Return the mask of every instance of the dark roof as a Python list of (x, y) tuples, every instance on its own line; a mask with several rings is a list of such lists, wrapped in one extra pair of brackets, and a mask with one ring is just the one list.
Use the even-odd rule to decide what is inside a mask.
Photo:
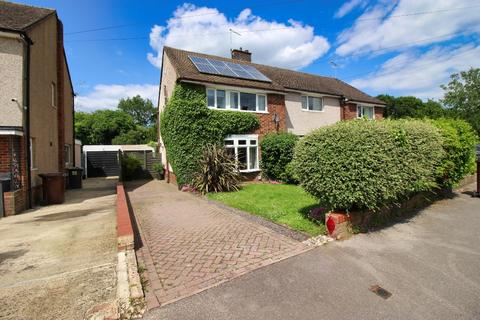
[[(291, 70), (226, 58), (199, 53), (186, 51), (169, 47), (164, 47), (164, 52), (170, 59), (177, 73), (179, 80), (186, 80), (253, 88), (263, 89), (283, 92), (291, 90), (295, 90), (339, 96), (344, 96), (350, 100), (368, 103), (386, 105), (383, 101), (370, 96), (367, 94), (336, 78), (320, 76)], [(200, 73), (188, 57), (190, 55), (214, 59), (224, 61), (234, 61), (235, 63), (246, 64), (254, 66), (266, 76), (272, 80), (272, 82), (266, 82), (227, 77), (223, 76)]]
[(3, 29), (15, 31), (25, 31), (34, 24), (40, 21), (46, 17), (50, 15), (55, 13), (55, 10), (43, 8), (36, 7), (20, 4), (3, 1), (0, 0), (0, 28)]

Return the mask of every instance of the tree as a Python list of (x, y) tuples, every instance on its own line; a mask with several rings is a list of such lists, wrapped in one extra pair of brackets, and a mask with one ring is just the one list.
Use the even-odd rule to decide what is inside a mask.
[(463, 71), (459, 73), (452, 74), (450, 78), (450, 82), (446, 85), (441, 86), (445, 92), (442, 101), (444, 105), (451, 109), (454, 115), (458, 116), (469, 122), (476, 131), (479, 136), (480, 134), (480, 68), (472, 68), (467, 71)]
[(156, 127), (151, 127), (147, 128), (145, 127), (137, 126), (136, 128), (125, 133), (123, 133), (117, 136), (112, 140), (112, 144), (146, 144), (152, 141), (156, 141)]
[(128, 114), (119, 110), (98, 110), (91, 113), (79, 112), (75, 113), (75, 129), (76, 137), (80, 139), (83, 144), (111, 144), (113, 138), (136, 128), (135, 127), (132, 117)]
[(144, 99), (138, 95), (131, 98), (121, 99), (118, 104), (118, 109), (130, 115), (134, 121), (135, 125), (146, 127), (152, 126), (156, 124), (156, 115), (157, 111), (150, 99)]
[(411, 96), (405, 96), (395, 97), (388, 95), (380, 95), (376, 97), (387, 104), (385, 108), (385, 117), (397, 119), (402, 118), (437, 118), (446, 116), (446, 111), (439, 102), (432, 100), (425, 102), (418, 98)]

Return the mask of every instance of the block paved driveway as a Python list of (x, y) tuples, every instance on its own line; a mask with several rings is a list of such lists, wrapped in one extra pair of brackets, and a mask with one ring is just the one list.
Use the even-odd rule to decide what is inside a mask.
[(146, 267), (146, 275), (149, 282), (146, 298), (149, 309), (170, 303), (239, 276), (250, 271), (300, 253), (310, 249), (300, 242), (232, 212), (201, 197), (178, 191), (176, 186), (167, 184), (161, 181), (129, 183), (127, 187), (129, 198), (140, 229), (143, 245), (137, 251), (140, 265)]

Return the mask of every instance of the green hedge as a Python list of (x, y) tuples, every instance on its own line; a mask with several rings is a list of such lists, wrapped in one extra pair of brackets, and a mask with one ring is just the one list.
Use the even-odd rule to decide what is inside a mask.
[(455, 187), (466, 175), (474, 173), (476, 160), (475, 149), (478, 139), (475, 132), (469, 123), (463, 120), (443, 118), (429, 121), (440, 130), (443, 138), (443, 148), (445, 153), (440, 166), (437, 171), (439, 185), (444, 188), (450, 188)]
[(295, 172), (303, 188), (308, 192), (320, 200), (321, 204), (336, 210), (360, 210), (365, 209), (376, 210), (385, 205), (396, 203), (413, 193), (428, 190), (436, 185), (436, 169), (443, 156), (442, 137), (438, 129), (431, 124), (415, 120), (378, 121), (356, 120), (338, 123), (318, 129), (299, 141), (295, 149), (293, 164)]
[(298, 140), (297, 136), (291, 133), (272, 133), (264, 136), (261, 142), (261, 166), (263, 175), (271, 179), (287, 182), (293, 182), (293, 179), (287, 169), (287, 166), (292, 160), (294, 152), (294, 148)]
[(199, 161), (202, 155), (203, 147), (209, 144), (223, 144), (223, 140), (227, 135), (248, 133), (259, 127), (259, 120), (255, 115), (241, 112), (209, 110), (206, 104), (205, 87), (188, 84), (177, 84), (171, 97), (160, 117), (160, 131), (163, 142), (165, 144), (168, 160), (174, 170), (179, 185), (191, 184), (195, 173), (199, 170)]

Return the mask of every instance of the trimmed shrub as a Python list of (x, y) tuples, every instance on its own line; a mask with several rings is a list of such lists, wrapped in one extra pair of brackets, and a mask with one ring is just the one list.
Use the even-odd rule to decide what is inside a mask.
[(291, 133), (272, 133), (264, 136), (261, 142), (261, 167), (265, 176), (271, 179), (284, 181), (285, 182), (292, 182), (293, 179), (287, 170), (287, 166), (292, 160), (294, 152), (294, 148), (298, 140), (297, 136)]
[(200, 171), (195, 174), (193, 186), (199, 191), (204, 194), (210, 192), (220, 192), (237, 191), (241, 180), (241, 176), (239, 172), (237, 163), (234, 157), (226, 151), (226, 149), (220, 146), (214, 145), (207, 145), (204, 149), (200, 163)]
[(429, 121), (439, 129), (443, 139), (443, 148), (445, 152), (441, 164), (437, 170), (439, 185), (444, 188), (450, 188), (454, 187), (466, 176), (475, 172), (475, 166), (476, 158), (475, 149), (478, 139), (475, 132), (469, 123), (463, 120), (455, 119), (443, 118)]
[(126, 181), (134, 179), (138, 172), (141, 171), (142, 167), (142, 163), (140, 159), (133, 155), (127, 155), (129, 154), (121, 156), (121, 160), (122, 174), (123, 180), (127, 180)]
[(259, 120), (254, 114), (232, 111), (211, 110), (206, 106), (205, 87), (188, 84), (177, 84), (173, 94), (160, 118), (160, 132), (165, 145), (168, 159), (176, 175), (178, 184), (183, 185), (192, 183), (194, 174), (199, 171), (199, 161), (202, 155), (203, 147), (210, 144), (221, 145), (228, 134), (241, 134), (248, 133), (259, 127)]
[(391, 205), (416, 192), (429, 190), (437, 184), (435, 171), (443, 156), (442, 139), (438, 129), (431, 124), (416, 120), (389, 120), (379, 121), (355, 120), (336, 123), (316, 130), (299, 141), (296, 147), (293, 163), (294, 169), (303, 188), (319, 200), (321, 204), (336, 210), (377, 210), (386, 205)]

